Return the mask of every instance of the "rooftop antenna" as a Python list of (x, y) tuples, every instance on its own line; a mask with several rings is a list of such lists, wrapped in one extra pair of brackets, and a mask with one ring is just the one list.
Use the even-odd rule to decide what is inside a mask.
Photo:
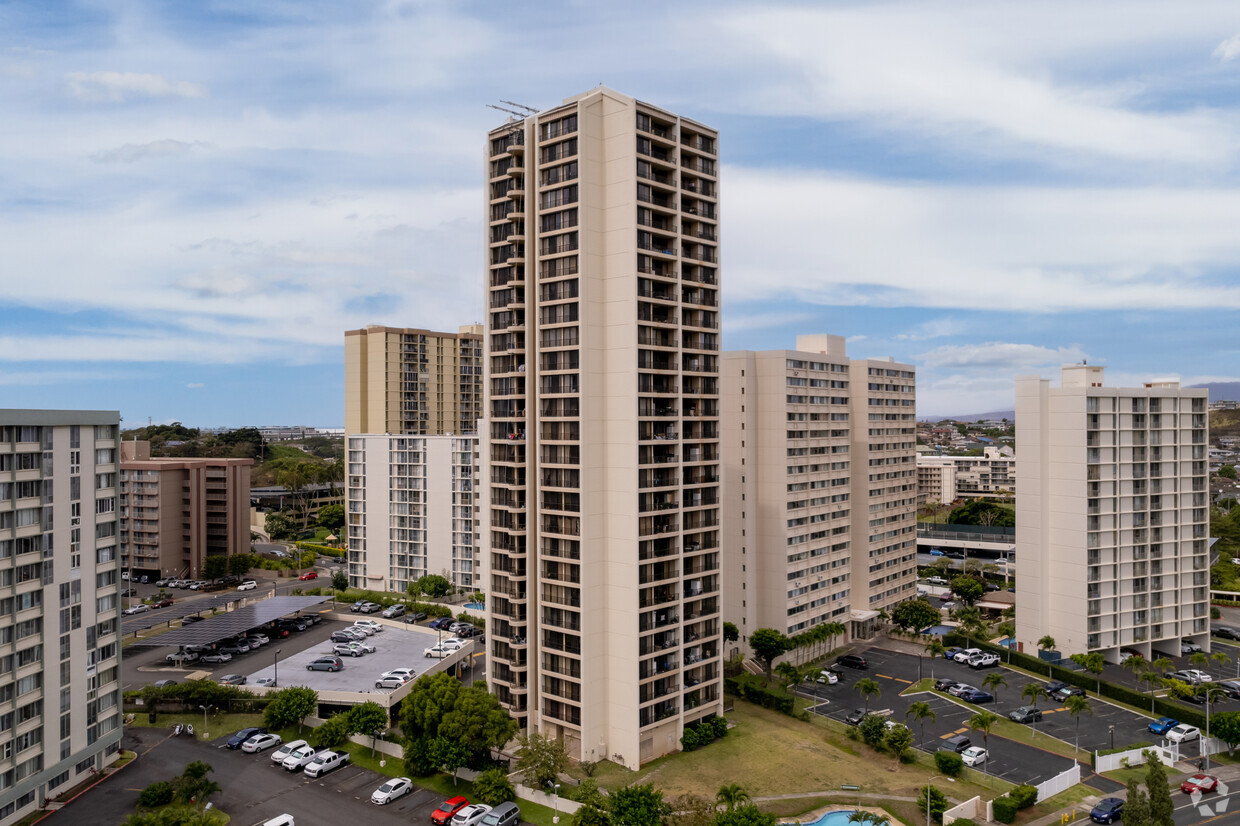
[(524, 110), (529, 114), (537, 114), (538, 110), (532, 107), (527, 106), (523, 104), (501, 99), (499, 102), (518, 109)]
[(534, 112), (532, 111), (527, 113), (507, 106), (501, 106), (493, 104), (486, 104), (487, 108), (491, 108), (508, 114), (518, 119), (523, 120)]

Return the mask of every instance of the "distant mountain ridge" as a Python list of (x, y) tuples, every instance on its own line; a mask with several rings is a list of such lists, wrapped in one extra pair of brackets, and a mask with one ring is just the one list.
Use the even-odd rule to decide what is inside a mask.
[[(1004, 410), (977, 414), (957, 415), (930, 415), (918, 417), (922, 421), (930, 421), (935, 422), (947, 419), (962, 422), (975, 422), (983, 420), (1001, 420), (1005, 418), (1011, 421), (1015, 419), (1015, 410)], [(1223, 400), (1240, 400), (1240, 382), (1214, 382), (1187, 386), (1191, 388), (1208, 388), (1210, 392), (1209, 397), (1211, 402)]]

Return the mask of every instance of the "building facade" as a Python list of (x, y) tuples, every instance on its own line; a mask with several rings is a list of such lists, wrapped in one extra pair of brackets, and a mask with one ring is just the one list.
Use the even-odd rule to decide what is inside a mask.
[(477, 437), (470, 436), (403, 436), (362, 434), (347, 437), (348, 499), (346, 534), (349, 578), (352, 587), (405, 592), (409, 584), (428, 574), (442, 575), (461, 588), (481, 588), (483, 584), (477, 555), (475, 469)]
[(345, 333), (346, 390), (345, 409), (347, 434), (384, 433), (422, 435), (473, 433), (482, 414), (482, 325), (462, 325), (457, 333), (373, 326)]
[(773, 628), (791, 637), (823, 623), (842, 623), (848, 637), (868, 637), (875, 631), (879, 613), (916, 594), (915, 370), (913, 366), (880, 359), (849, 360), (842, 336), (798, 336), (796, 350), (724, 352), (721, 361), (722, 451), (725, 501), (724, 516), (725, 618), (738, 626), (742, 653), (749, 634), (757, 628)]
[(488, 684), (525, 728), (562, 741), (575, 759), (611, 759), (631, 767), (677, 749), (684, 725), (719, 712), (722, 706), (718, 404), (719, 290), (717, 133), (705, 126), (602, 87), (490, 132), (486, 147), (486, 429), (479, 435), (484, 484), (482, 540), (488, 549)]
[(229, 458), (151, 458), (149, 441), (125, 441), (121, 445), (119, 536), (122, 568), (135, 577), (147, 574), (151, 580), (170, 577), (201, 578), (207, 556), (230, 556), (250, 551), (251, 459)]
[(0, 410), (0, 691), (0, 824), (16, 823), (51, 797), (72, 787), (118, 757), (121, 729), (119, 568), (116, 529), (119, 413), (108, 411)]
[(1003, 455), (1003, 451), (1011, 452), (1010, 448), (985, 447), (982, 456), (917, 455), (918, 503), (923, 504), (930, 501), (948, 504), (959, 499), (1009, 499), (1015, 494), (1016, 480), (1016, 460), (1014, 455)]
[(1184, 389), (1174, 380), (1158, 380), (1137, 388), (1105, 387), (1103, 367), (1072, 365), (1063, 367), (1058, 389), (1036, 376), (1018, 377), (1016, 384), (1018, 465), (1016, 551), (1021, 573), (1017, 580), (1017, 639), (1026, 651), (1036, 651), (1040, 639), (1049, 634), (1063, 655), (1099, 651), (1115, 663), (1124, 647), (1153, 660), (1163, 652), (1178, 654), (1180, 639), (1189, 638), (1209, 651), (1208, 448), (1207, 389)]

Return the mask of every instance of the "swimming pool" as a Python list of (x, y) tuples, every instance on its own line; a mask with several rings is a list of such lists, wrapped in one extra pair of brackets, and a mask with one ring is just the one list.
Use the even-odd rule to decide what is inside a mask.
[(839, 810), (825, 813), (819, 818), (811, 823), (801, 825), (804, 826), (843, 826), (848, 823), (849, 818), (853, 812), (850, 810)]
[(471, 602), (466, 602), (463, 607), (467, 609), (480, 610), (485, 610), (485, 603)]

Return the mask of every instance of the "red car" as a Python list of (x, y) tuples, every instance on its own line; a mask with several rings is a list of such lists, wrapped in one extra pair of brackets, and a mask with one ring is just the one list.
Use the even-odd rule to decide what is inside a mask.
[(455, 814), (461, 809), (469, 805), (469, 801), (465, 797), (459, 796), (455, 796), (442, 803), (431, 815), (431, 822), (437, 826), (445, 826), (449, 824)]
[(152, 608), (159, 608), (171, 606), (174, 604), (174, 599), (170, 598), (166, 598), (157, 601), (152, 604)]
[(1184, 781), (1181, 786), (1181, 791), (1185, 793), (1191, 794), (1198, 791), (1204, 793), (1214, 792), (1218, 790), (1218, 778), (1213, 776), (1202, 774), (1195, 774)]
[(318, 577), (317, 572), (312, 571), (301, 575), (299, 580), (303, 581), (317, 579)]

